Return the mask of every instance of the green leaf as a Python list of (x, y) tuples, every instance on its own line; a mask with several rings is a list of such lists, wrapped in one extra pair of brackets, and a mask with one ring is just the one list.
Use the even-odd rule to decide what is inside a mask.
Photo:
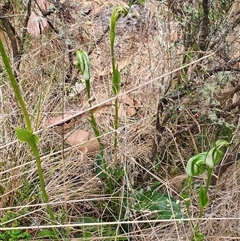
[(144, 192), (136, 191), (135, 194), (135, 199), (137, 203), (133, 206), (136, 211), (145, 211), (156, 212), (156, 216), (153, 218), (163, 219), (180, 218), (184, 217), (183, 216), (181, 212), (179, 203), (175, 202), (177, 201), (172, 198), (169, 198), (168, 196), (152, 190)]
[(98, 154), (96, 157), (96, 173), (98, 177), (102, 179), (106, 179), (107, 177), (107, 175), (105, 171), (103, 170), (105, 170), (104, 165), (104, 160), (102, 156)]
[(82, 216), (84, 217), (80, 217), (79, 220), (80, 223), (100, 223), (101, 222), (98, 218), (87, 216)]
[(38, 236), (44, 238), (44, 237), (48, 238), (52, 238), (56, 239), (57, 238), (55, 233), (54, 232), (54, 231), (47, 229), (43, 229), (45, 230), (41, 230), (38, 234)]
[(15, 128), (15, 129), (17, 136), (18, 140), (23, 142), (27, 142), (30, 145), (35, 144), (33, 145), (37, 145), (37, 144), (39, 140), (38, 136), (34, 134), (33, 133), (26, 130), (25, 129)]
[(207, 152), (202, 152), (204, 153), (200, 153), (192, 157), (188, 160), (187, 165), (185, 170), (188, 176), (198, 176), (202, 174), (206, 169), (205, 161)]
[(112, 90), (114, 94), (115, 95), (117, 95), (118, 94), (120, 90), (121, 84), (120, 74), (118, 68), (116, 67), (114, 71), (113, 78), (112, 86)]
[(202, 209), (206, 207), (209, 203), (209, 198), (207, 193), (204, 187), (202, 186), (200, 186), (198, 200), (199, 204)]
[(20, 231), (21, 233), (16, 237), (18, 238), (14, 240), (28, 240), (32, 239), (32, 237), (28, 232), (24, 232)]
[(113, 170), (114, 180), (117, 182), (119, 182), (123, 176), (125, 172), (124, 172), (123, 168), (122, 170), (118, 164), (117, 163)]
[(194, 238), (191, 240), (196, 241), (194, 240), (200, 241), (204, 241), (204, 236), (205, 238), (204, 234), (201, 233), (200, 230), (196, 230), (194, 234)]

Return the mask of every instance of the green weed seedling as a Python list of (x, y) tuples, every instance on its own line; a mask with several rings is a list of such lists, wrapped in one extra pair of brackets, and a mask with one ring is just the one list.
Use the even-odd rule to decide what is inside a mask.
[(45, 229), (41, 230), (38, 234), (38, 237), (41, 238), (45, 238), (49, 240), (58, 240), (58, 238), (53, 230), (49, 229)]
[[(26, 129), (15, 128), (16, 133), (19, 141), (26, 142), (30, 147), (35, 158), (36, 162), (37, 170), (40, 183), (40, 187), (43, 198), (45, 203), (47, 203), (46, 208), (50, 218), (52, 224), (55, 224), (55, 218), (52, 210), (49, 204), (48, 203), (49, 199), (45, 188), (44, 178), (42, 170), (41, 163), (40, 155), (38, 147), (38, 140), (39, 140), (38, 136), (33, 133), (32, 126), (28, 112), (18, 84), (14, 76), (13, 71), (10, 65), (9, 59), (6, 53), (3, 45), (1, 39), (0, 41), (0, 52), (2, 56), (3, 62), (9, 78), (15, 95), (20, 107), (25, 120), (26, 128)], [(57, 232), (54, 228), (53, 230), (56, 234), (57, 236)]]
[[(81, 235), (83, 239), (80, 240), (88, 240), (90, 241), (94, 239), (94, 237), (107, 237), (103, 239), (105, 240), (108, 241), (114, 240), (113, 239), (118, 241), (123, 240), (127, 240), (126, 237), (119, 235), (120, 236), (116, 237), (116, 226), (114, 225), (106, 226), (102, 225), (104, 226), (98, 225), (100, 226), (88, 226), (84, 227)], [(101, 220), (97, 218), (86, 216), (80, 217), (78, 221), (81, 223), (91, 224), (96, 223), (101, 223)]]
[[(32, 237), (27, 231), (21, 230), (4, 230), (6, 231), (1, 231), (0, 236), (0, 240), (3, 241), (10, 241), (27, 240), (31, 240), (32, 238)], [(17, 215), (15, 213), (8, 211), (7, 210), (4, 217), (0, 219), (0, 222), (3, 224), (2, 227), (18, 227), (22, 224), (16, 219)], [(11, 221), (12, 220), (14, 221)], [(4, 224), (5, 223), (7, 224)]]
[[(220, 162), (223, 156), (223, 152), (221, 149), (224, 147), (229, 146), (229, 142), (222, 140), (218, 140), (211, 149), (207, 152), (203, 152), (196, 155), (190, 158), (187, 163), (186, 170), (187, 175), (188, 175), (186, 191), (183, 198), (184, 198), (185, 204), (187, 212), (190, 217), (191, 194), (191, 187), (193, 183), (193, 177), (202, 175), (205, 171), (207, 174), (207, 178), (205, 186), (200, 186), (198, 192), (199, 218), (203, 217), (204, 209), (209, 205), (209, 199), (208, 192), (210, 185), (214, 167)], [(192, 238), (193, 241), (200, 241), (204, 240), (204, 235), (200, 232), (199, 227), (199, 220), (195, 225), (191, 220), (191, 225), (193, 229), (193, 233)]]

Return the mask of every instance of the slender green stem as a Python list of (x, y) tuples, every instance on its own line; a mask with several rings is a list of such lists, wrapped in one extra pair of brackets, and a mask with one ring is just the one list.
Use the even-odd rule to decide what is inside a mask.
[[(115, 29), (111, 29), (112, 32), (111, 33), (113, 37), (112, 36), (111, 46), (112, 66), (113, 72), (113, 76), (112, 87), (114, 95), (117, 95), (118, 93), (118, 86), (115, 86), (118, 84), (116, 80), (117, 79), (116, 72), (114, 52), (114, 45), (115, 33)], [(117, 145), (118, 139), (117, 141), (118, 135), (117, 131), (118, 127), (118, 98), (116, 98), (115, 100), (114, 111), (115, 109), (114, 118), (114, 131), (115, 129), (114, 136), (114, 148), (116, 151)]]
[[(210, 186), (213, 170), (213, 168), (207, 167), (207, 182), (205, 188), (205, 196), (209, 195), (208, 194), (208, 191)], [(201, 207), (200, 205), (199, 217), (200, 219), (203, 215), (203, 214), (205, 207)]]
[[(116, 23), (121, 16), (126, 16), (128, 12), (128, 9), (120, 6), (116, 6), (113, 10), (111, 17), (110, 24), (110, 46), (111, 58), (113, 74), (112, 85), (112, 91), (115, 96), (119, 94), (121, 82), (120, 75), (119, 71), (115, 63), (115, 58), (114, 45), (116, 32), (115, 34)], [(115, 132), (114, 133), (114, 148), (116, 152), (116, 150), (118, 141), (117, 137), (118, 137), (117, 129), (118, 129), (118, 103), (118, 98), (116, 98), (115, 101), (115, 111), (114, 128)], [(117, 156), (114, 157), (117, 159)]]
[(40, 187), (43, 197), (45, 203), (47, 203), (47, 205), (46, 207), (50, 217), (52, 224), (55, 224), (55, 218), (51, 208), (49, 204), (48, 205), (49, 199), (49, 198), (46, 191), (45, 187), (44, 178), (41, 165), (41, 161), (40, 157), (39, 150), (36, 145), (35, 143), (31, 143), (30, 145), (33, 152), (36, 160), (38, 176), (39, 176)]
[(15, 78), (11, 67), (9, 62), (8, 57), (5, 51), (2, 41), (0, 39), (0, 51), (2, 56), (3, 62), (5, 66), (7, 72), (10, 79), (10, 81), (17, 99), (19, 103), (21, 109), (25, 119), (27, 130), (32, 133), (32, 129), (30, 120), (26, 106), (21, 94), (18, 84)]
[(189, 176), (187, 181), (186, 194), (186, 198), (184, 199), (187, 212), (190, 217), (190, 202), (191, 198), (190, 193), (192, 181), (192, 176)]
[(107, 181), (109, 190), (112, 194), (113, 190), (113, 186), (111, 177), (108, 174), (108, 170), (106, 162), (104, 158), (104, 146), (102, 142), (101, 141), (100, 136), (100, 132), (97, 124), (92, 110), (90, 112), (90, 123), (94, 132), (95, 135), (98, 141), (100, 148), (100, 155), (103, 161), (103, 168), (107, 176)]
[[(198, 199), (199, 205), (199, 213), (198, 217), (200, 218), (203, 216), (204, 210), (209, 203), (208, 193), (210, 185), (213, 172), (213, 168), (219, 163), (223, 156), (223, 152), (220, 149), (225, 146), (229, 146), (228, 142), (224, 140), (219, 140), (215, 142), (214, 147), (207, 152), (203, 152), (196, 155), (192, 157), (188, 160), (187, 165), (185, 170), (188, 175), (188, 181), (186, 189), (185, 199), (184, 200), (188, 215), (190, 215), (190, 202), (191, 198), (190, 190), (193, 180), (193, 176), (198, 176), (202, 174), (207, 170), (207, 181), (205, 187), (200, 186), (199, 191), (199, 195)], [(194, 231), (192, 238), (192, 240), (196, 240), (201, 241), (204, 239), (204, 235), (199, 231), (199, 225), (200, 221), (198, 220), (195, 226), (191, 220), (191, 225)]]
[[(186, 191), (184, 200), (186, 208), (187, 213), (190, 218), (190, 208), (191, 200), (190, 202), (191, 198), (191, 187), (193, 179), (192, 176), (188, 176)], [(190, 220), (191, 227), (192, 227), (194, 231), (195, 229), (195, 227), (193, 221)]]
[[(82, 74), (84, 79), (87, 92), (88, 99), (88, 103), (90, 107), (92, 106), (91, 101), (91, 89), (90, 82), (91, 74), (89, 66), (89, 60), (88, 56), (86, 52), (82, 50), (77, 50), (76, 54), (78, 59), (78, 63), (77, 66), (79, 70), (80, 70)], [(106, 161), (105, 162), (104, 155), (104, 146), (101, 140), (100, 135), (100, 131), (94, 116), (94, 114), (92, 108), (89, 112), (90, 114), (90, 123), (92, 128), (94, 132), (95, 137), (96, 137), (100, 147), (100, 156), (102, 160), (104, 172), (105, 172), (109, 190), (112, 194), (113, 190), (113, 186), (112, 179), (109, 172)]]
[(208, 176), (206, 186), (205, 190), (207, 194), (210, 186), (213, 170), (213, 168), (208, 167), (207, 170), (207, 178)]
[(115, 101), (115, 111), (114, 126), (114, 131), (115, 129), (114, 136), (114, 147), (116, 150), (118, 141), (117, 139), (118, 135), (117, 131), (118, 127), (118, 118), (119, 120), (118, 113), (118, 98), (116, 98)]
[[(0, 51), (2, 56), (3, 62), (7, 71), (12, 87), (23, 114), (25, 119), (26, 127), (28, 132), (33, 134), (31, 123), (27, 109), (24, 101), (22, 97), (20, 89), (17, 82), (15, 78), (8, 58), (1, 40), (0, 41)], [(37, 142), (34, 138), (30, 141), (26, 141), (30, 146), (36, 160), (37, 170), (39, 178), (40, 183), (40, 187), (43, 197), (45, 203), (47, 203), (46, 209), (50, 217), (52, 225), (53, 224), (55, 224), (55, 218), (51, 208), (48, 203), (49, 199), (45, 188), (43, 172), (42, 173), (41, 161), (38, 147), (37, 146)], [(56, 231), (54, 227), (54, 231), (56, 235), (57, 237), (58, 235)]]

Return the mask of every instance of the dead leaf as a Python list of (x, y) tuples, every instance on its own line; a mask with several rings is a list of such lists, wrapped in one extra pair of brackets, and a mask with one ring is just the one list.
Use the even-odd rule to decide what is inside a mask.
[(91, 140), (89, 142), (79, 148), (85, 149), (82, 151), (84, 152), (88, 155), (92, 155), (97, 153), (100, 149), (100, 147), (98, 141), (95, 139)]
[(84, 130), (78, 129), (76, 130), (70, 135), (66, 138), (66, 142), (70, 144), (72, 146), (79, 145), (77, 144), (83, 143), (89, 140), (90, 136), (90, 133)]
[(78, 148), (78, 149), (86, 154), (88, 154), (90, 155), (95, 153), (100, 150), (100, 147), (98, 142), (96, 139), (90, 140), (90, 133), (84, 130), (78, 129), (66, 138), (66, 142), (70, 145), (72, 146), (79, 145)]
[[(135, 115), (136, 114), (140, 107), (140, 103), (133, 98), (125, 95), (121, 97), (119, 101), (119, 108), (118, 113), (119, 111), (119, 117), (127, 117), (125, 116), (131, 117)], [(114, 104), (113, 107), (114, 109)]]

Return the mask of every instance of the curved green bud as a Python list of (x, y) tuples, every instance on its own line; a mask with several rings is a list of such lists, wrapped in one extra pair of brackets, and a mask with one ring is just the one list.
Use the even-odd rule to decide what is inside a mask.
[(76, 55), (76, 56), (78, 60), (77, 66), (83, 75), (84, 80), (89, 80), (91, 78), (89, 64), (89, 59), (87, 53), (83, 50), (77, 50)]
[(121, 17), (125, 17), (128, 13), (129, 9), (130, 8), (121, 6), (117, 6), (113, 9), (110, 21), (110, 40), (113, 44), (115, 37), (115, 30), (116, 24), (118, 20)]
[(208, 153), (207, 152), (206, 160), (205, 162), (208, 167), (212, 168), (218, 164), (221, 160), (223, 156), (223, 152), (220, 149), (225, 146), (228, 146), (229, 144), (230, 143), (224, 140), (218, 140), (215, 144), (213, 148), (212, 147)]
[(206, 169), (205, 161), (207, 152), (202, 152), (204, 153), (200, 153), (192, 157), (188, 160), (187, 165), (185, 170), (188, 176), (198, 176), (202, 174)]

